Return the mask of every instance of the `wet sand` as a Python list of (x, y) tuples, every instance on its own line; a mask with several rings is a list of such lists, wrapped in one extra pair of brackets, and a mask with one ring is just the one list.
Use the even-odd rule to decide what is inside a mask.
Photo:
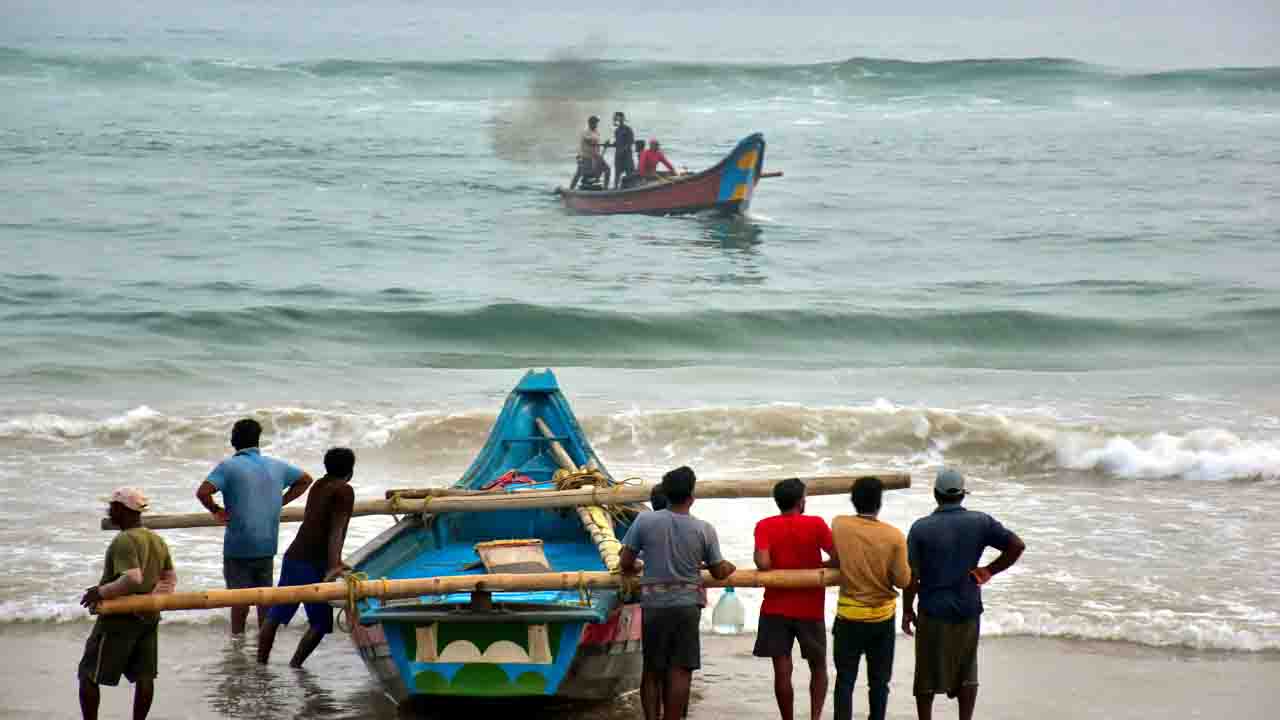
[[(1280, 695), (1280, 653), (1229, 653), (1150, 648), (1131, 644), (1018, 638), (986, 638), (982, 644), (979, 716), (985, 718), (1230, 718), (1237, 720), (1272, 718)], [(476, 711), (475, 706), (454, 704), (400, 711), (380, 694), (341, 634), (327, 640), (303, 670), (288, 669), (287, 660), (300, 634), (287, 628), (281, 634), (273, 664), (260, 668), (253, 659), (254, 641), (230, 641), (223, 625), (200, 626), (166, 623), (161, 634), (161, 672), (151, 718), (176, 720), (296, 718), (343, 718), (358, 720), (457, 718)], [(75, 671), (89, 624), (13, 624), (0, 627), (0, 651), (6, 669), (0, 676), (0, 718), (78, 718)], [(768, 663), (751, 657), (752, 636), (703, 636), (704, 666), (695, 679), (690, 718), (777, 718)], [(638, 698), (632, 696), (610, 703), (587, 705), (509, 703), (487, 708), (486, 716), (519, 713), (523, 720), (546, 718), (639, 718)], [(900, 635), (889, 707), (890, 718), (914, 718), (914, 705), (910, 692), (913, 646)], [(132, 694), (131, 687), (103, 688), (103, 718), (128, 717)], [(855, 717), (865, 717), (865, 686), (860, 684), (855, 695)], [(939, 698), (936, 715), (942, 718), (955, 717), (955, 704)], [(809, 677), (797, 659), (796, 685), (800, 699)]]

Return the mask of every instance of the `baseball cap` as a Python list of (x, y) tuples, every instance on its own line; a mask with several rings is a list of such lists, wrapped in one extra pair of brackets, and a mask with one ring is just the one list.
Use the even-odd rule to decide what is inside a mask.
[(950, 468), (943, 468), (937, 475), (935, 479), (934, 488), (935, 492), (949, 496), (966, 495), (969, 493), (965, 488), (965, 480), (963, 475), (959, 472)]
[(149, 506), (149, 502), (147, 497), (141, 489), (133, 487), (121, 487), (114, 490), (110, 496), (101, 498), (104, 501), (113, 503), (117, 502), (132, 510), (139, 512), (143, 512), (147, 510)]

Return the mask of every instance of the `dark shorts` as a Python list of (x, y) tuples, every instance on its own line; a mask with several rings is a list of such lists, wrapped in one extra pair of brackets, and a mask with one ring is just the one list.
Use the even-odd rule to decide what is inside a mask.
[(798, 642), (802, 657), (807, 660), (826, 658), (826, 626), (823, 620), (804, 620), (769, 614), (760, 616), (753, 654), (758, 657), (790, 657), (794, 644)]
[(631, 153), (615, 154), (615, 171), (619, 174), (634, 172), (635, 168), (633, 157)]
[(224, 558), (224, 577), (227, 589), (238, 589), (260, 587), (269, 587), (273, 585), (274, 561), (273, 556), (263, 558)]
[(646, 672), (664, 672), (673, 667), (695, 670), (700, 668), (700, 626), (701, 608), (695, 605), (669, 608), (642, 608), (642, 641), (643, 667)]
[(977, 651), (979, 636), (979, 619), (975, 618), (966, 622), (949, 622), (930, 618), (922, 613), (917, 616), (917, 628), (915, 634), (915, 647), (916, 653), (913, 692), (916, 696), (944, 693), (953, 697), (960, 688), (978, 685)]
[(122, 675), (135, 684), (140, 678), (155, 678), (158, 671), (158, 622), (139, 618), (133, 615), (101, 616), (96, 622), (86, 643), (84, 655), (79, 665), (78, 677), (100, 685), (117, 686)]
[[(322, 582), (324, 578), (324, 572), (308, 562), (286, 558), (282, 562), (282, 568), (279, 587), (303, 585)], [(333, 608), (326, 603), (305, 603), (304, 606), (309, 625), (316, 633), (329, 634), (333, 629)], [(296, 613), (300, 603), (273, 605), (268, 612), (268, 618), (282, 625), (288, 625)]]

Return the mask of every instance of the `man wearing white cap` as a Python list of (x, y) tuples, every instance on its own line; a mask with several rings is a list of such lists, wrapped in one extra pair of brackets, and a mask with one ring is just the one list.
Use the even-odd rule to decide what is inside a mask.
[[(960, 720), (972, 720), (978, 688), (977, 655), (980, 616), (983, 611), (980, 586), (1015, 563), (1026, 548), (1022, 540), (986, 513), (967, 510), (961, 505), (966, 494), (964, 477), (957, 471), (945, 468), (936, 475), (934, 490), (937, 510), (914, 523), (907, 537), (908, 557), (914, 579), (904, 591), (903, 632), (915, 636), (915, 674), (913, 686), (919, 720), (931, 720), (934, 695), (942, 693), (958, 700)], [(987, 546), (1000, 550), (1000, 555), (987, 566), (978, 565)], [(920, 599), (918, 614), (914, 604), (918, 593)]]
[[(79, 666), (80, 689), (79, 694), (83, 718), (96, 720), (100, 701), (100, 685), (116, 686), (122, 675), (135, 684), (133, 718), (140, 720), (148, 714), (154, 694), (154, 679), (158, 672), (157, 613), (101, 615), (95, 623)], [(104, 571), (99, 584), (88, 589), (81, 598), (81, 605), (93, 611), (104, 600), (133, 594), (172, 593), (176, 586), (177, 577), (167, 545), (159, 535), (141, 526), (141, 513), (149, 507), (146, 496), (139, 488), (117, 488), (109, 498), (108, 518), (121, 530), (113, 539), (106, 553)]]

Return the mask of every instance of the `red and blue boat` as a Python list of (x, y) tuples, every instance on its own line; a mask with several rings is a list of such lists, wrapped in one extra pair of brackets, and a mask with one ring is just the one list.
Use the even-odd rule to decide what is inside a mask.
[(565, 207), (576, 212), (590, 214), (629, 214), (671, 215), (707, 212), (724, 215), (744, 214), (749, 208), (756, 186), (761, 178), (781, 176), (781, 173), (764, 173), (765, 140), (762, 134), (756, 133), (745, 138), (717, 165), (699, 173), (658, 178), (637, 186), (615, 190), (571, 190), (556, 188)]
[[(584, 589), (560, 591), (460, 593), (395, 600), (363, 599), (357, 602), (350, 636), (361, 658), (387, 695), (400, 704), (419, 698), (476, 698), (550, 697), (587, 700), (609, 699), (638, 688), (641, 671), (641, 616), (639, 605), (626, 603), (616, 589)], [(486, 573), (488, 564), (476, 562), (480, 548), (518, 546), (534, 549), (537, 562), (523, 572), (601, 571), (609, 569), (605, 550), (591, 535), (588, 516), (555, 507), (409, 515), (361, 548), (350, 560), (354, 570), (373, 578), (397, 579)], [(557, 489), (566, 452), (573, 464), (597, 473), (606, 484), (612, 481), (585, 437), (551, 370), (527, 373), (508, 397), (479, 455), (454, 487), (454, 491), (511, 492)], [(595, 508), (594, 518), (616, 538), (623, 537), (636, 508), (611, 513)]]

